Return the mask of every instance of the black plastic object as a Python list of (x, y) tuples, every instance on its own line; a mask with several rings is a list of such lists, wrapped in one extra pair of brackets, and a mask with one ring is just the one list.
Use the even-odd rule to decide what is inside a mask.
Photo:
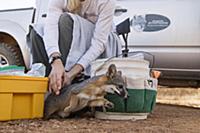
[(122, 51), (123, 57), (128, 57), (128, 51), (129, 53), (128, 44), (128, 33), (130, 33), (130, 19), (129, 18), (127, 19), (116, 26), (116, 30), (118, 35), (122, 35), (123, 38), (125, 43), (125, 49)]

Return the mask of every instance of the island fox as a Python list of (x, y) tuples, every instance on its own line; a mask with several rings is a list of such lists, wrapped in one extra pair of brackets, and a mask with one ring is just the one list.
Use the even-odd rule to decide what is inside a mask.
[(121, 97), (126, 98), (128, 97), (128, 93), (126, 88), (126, 84), (122, 75), (121, 71), (117, 71), (115, 64), (111, 64), (108, 69), (107, 73), (105, 75), (95, 76), (91, 78), (80, 83), (75, 84), (64, 87), (61, 91), (61, 94), (57, 96), (53, 93), (50, 94), (45, 101), (44, 112), (44, 118), (47, 119), (51, 118), (52, 116), (56, 115), (62, 118), (68, 117), (70, 114), (78, 111), (86, 107), (92, 107), (93, 109), (96, 107), (102, 107), (105, 112), (105, 108), (111, 108), (115, 105), (103, 97), (106, 95), (109, 91), (109, 93), (113, 93), (118, 95)]

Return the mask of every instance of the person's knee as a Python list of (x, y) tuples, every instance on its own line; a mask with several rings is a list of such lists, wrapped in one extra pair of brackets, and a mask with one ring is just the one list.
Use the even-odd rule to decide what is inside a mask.
[(60, 16), (59, 21), (59, 27), (67, 27), (65, 26), (72, 27), (73, 25), (73, 20), (69, 14), (68, 13), (64, 13)]
[(37, 38), (37, 34), (35, 30), (33, 29), (31, 29), (30, 34), (30, 39), (32, 42), (36, 40)]

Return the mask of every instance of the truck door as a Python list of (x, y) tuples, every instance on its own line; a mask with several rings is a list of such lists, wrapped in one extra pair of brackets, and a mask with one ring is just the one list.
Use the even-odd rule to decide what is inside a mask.
[(200, 1), (198, 0), (117, 0), (117, 6), (127, 9), (127, 12), (119, 16), (114, 17), (116, 25), (127, 18), (131, 18), (131, 32), (129, 36), (129, 48), (133, 51), (146, 51), (152, 53), (155, 57), (155, 61), (154, 68), (156, 69), (170, 71), (191, 71), (198, 76), (200, 76), (200, 74), (195, 73), (200, 71), (200, 15), (200, 7), (199, 9)]

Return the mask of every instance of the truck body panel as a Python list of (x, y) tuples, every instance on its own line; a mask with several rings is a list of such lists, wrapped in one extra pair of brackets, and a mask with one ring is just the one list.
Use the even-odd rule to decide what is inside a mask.
[(14, 9), (4, 10), (0, 10), (0, 33), (3, 33), (13, 37), (16, 42), (15, 43), (17, 44), (9, 44), (12, 45), (17, 45), (20, 47), (21, 51), (24, 61), (25, 64), (28, 68), (30, 65), (30, 53), (28, 45), (27, 46), (26, 35), (28, 34), (29, 30), (29, 25), (32, 23), (34, 14), (34, 8), (24, 8), (22, 9)]
[(131, 25), (131, 31), (129, 34), (128, 44), (130, 51), (145, 51), (150, 53), (155, 56), (154, 69), (160, 70), (164, 72), (164, 76), (172, 77), (177, 76), (180, 78), (189, 78), (200, 79), (200, 28), (200, 7), (199, 9), (200, 1), (198, 0), (117, 0), (117, 6), (128, 10), (120, 16), (115, 17), (115, 23), (118, 24), (124, 20), (130, 17)]
[[(129, 17), (131, 26), (130, 27), (131, 31), (129, 34), (128, 43), (128, 47), (130, 51), (143, 51), (148, 52), (154, 56), (153, 69), (160, 70), (164, 73), (164, 78), (173, 78), (171, 77), (179, 78), (200, 80), (200, 7), (199, 9), (200, 1), (198, 0), (116, 0), (116, 9), (125, 9), (128, 11), (115, 16), (114, 19), (115, 24), (117, 25)], [(29, 25), (34, 25), (35, 28), (42, 29), (47, 15), (47, 8), (49, 0), (36, 0), (36, 11), (34, 14), (34, 8), (21, 9), (17, 10), (6, 10), (0, 11), (0, 32), (4, 32), (14, 37), (21, 50), (26, 66), (29, 66), (30, 62), (30, 53), (26, 41), (26, 36), (29, 30), (28, 29)], [(149, 56), (144, 58), (149, 59)]]

